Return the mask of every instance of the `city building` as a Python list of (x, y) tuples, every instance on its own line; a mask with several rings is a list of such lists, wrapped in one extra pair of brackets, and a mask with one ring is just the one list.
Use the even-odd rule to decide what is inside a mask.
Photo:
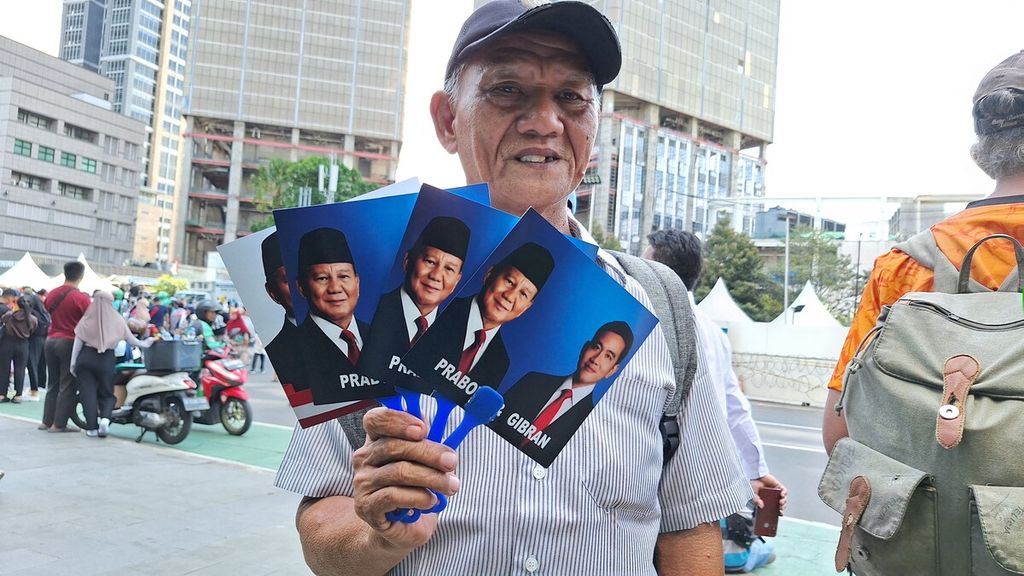
[(204, 266), (216, 246), (248, 233), (252, 224), (266, 216), (255, 211), (251, 176), (273, 159), (297, 160), (310, 156), (332, 156), (367, 179), (381, 183), (393, 182), (400, 146), (410, 0), (250, 0), (246, 2), (207, 0), (194, 5), (189, 52), (185, 112), (185, 144), (176, 212), (185, 232), (177, 237), (174, 252), (183, 265)]
[(173, 221), (178, 161), (181, 146), (182, 114), (186, 51), (191, 18), (191, 0), (64, 0), (60, 54), (61, 58), (98, 72), (114, 81), (111, 103), (114, 111), (144, 122), (147, 127), (137, 215), (138, 225), (133, 247), (134, 260), (138, 263), (167, 264), (176, 228)]
[(845, 235), (846, 225), (832, 220), (804, 213), (797, 211), (776, 206), (770, 209), (756, 213), (754, 228), (751, 237), (756, 239), (775, 238), (785, 238), (787, 225), (790, 231), (798, 227), (808, 227), (822, 232), (835, 238), (841, 238)]
[(950, 195), (921, 195), (911, 198), (901, 199), (899, 206), (889, 220), (889, 239), (904, 240), (965, 208), (966, 203), (986, 197), (985, 193), (978, 194)]
[(39, 265), (56, 265), (83, 254), (89, 262), (120, 266), (131, 257), (145, 134), (145, 124), (112, 111), (109, 101), (114, 91), (114, 82), (94, 73), (0, 36), (0, 226), (0, 260), (16, 259), (28, 250)]
[[(711, 2), (692, 0), (589, 0), (614, 24), (622, 44), (623, 64), (619, 77), (602, 91), (600, 130), (590, 168), (577, 194), (576, 216), (596, 232), (617, 237), (624, 248), (635, 254), (643, 249), (646, 235), (652, 230), (667, 228), (684, 229), (705, 236), (719, 219), (729, 216), (736, 231), (752, 232), (756, 212), (764, 207), (756, 200), (764, 195), (765, 149), (773, 137), (780, 0), (759, 0)], [(474, 0), (478, 8), (486, 0)]]

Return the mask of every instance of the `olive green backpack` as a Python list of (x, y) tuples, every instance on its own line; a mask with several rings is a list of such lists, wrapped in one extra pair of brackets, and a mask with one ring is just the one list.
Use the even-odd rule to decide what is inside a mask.
[[(935, 272), (935, 292), (912, 292), (882, 310), (877, 322), (846, 369), (843, 395), (835, 410), (845, 416), (850, 435), (835, 446), (819, 486), (821, 500), (843, 515), (835, 570), (849, 569), (860, 576), (976, 576), (1024, 574), (1024, 313), (1021, 290), (1024, 285), (1024, 246), (1008, 235), (993, 235), (978, 242), (965, 256), (959, 272), (938, 249), (929, 230), (897, 247)], [(972, 255), (982, 243), (996, 238), (1012, 241), (1018, 265), (996, 293), (970, 279)]]

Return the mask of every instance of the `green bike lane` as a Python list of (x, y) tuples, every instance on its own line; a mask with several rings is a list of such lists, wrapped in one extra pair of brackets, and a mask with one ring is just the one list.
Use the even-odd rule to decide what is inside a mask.
[[(186, 452), (203, 458), (233, 462), (268, 470), (277, 470), (291, 436), (291, 428), (255, 422), (246, 434), (232, 437), (219, 425), (214, 426), (194, 424), (188, 437), (178, 445), (170, 446), (158, 441), (154, 433), (148, 431), (141, 442), (163, 449)], [(778, 536), (774, 539), (777, 559), (774, 563), (755, 572), (766, 576), (817, 576), (834, 573), (834, 553), (839, 534), (838, 527), (783, 517), (780, 522)], [(0, 415), (22, 420), (27, 425), (37, 426), (41, 419), (43, 405), (43, 401), (0, 404)], [(115, 425), (111, 426), (110, 437), (106, 441), (135, 441), (140, 429), (133, 425)]]

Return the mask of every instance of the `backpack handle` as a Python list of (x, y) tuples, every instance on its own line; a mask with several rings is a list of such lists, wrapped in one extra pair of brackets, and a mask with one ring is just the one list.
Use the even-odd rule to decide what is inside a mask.
[(975, 251), (985, 242), (990, 240), (999, 238), (1009, 240), (1013, 245), (1016, 257), (1018, 282), (1017, 291), (1024, 289), (1024, 246), (1015, 238), (1006, 234), (994, 234), (981, 239), (972, 246), (965, 255), (961, 264), (958, 281), (958, 289), (957, 293), (961, 294), (970, 292), (969, 285), (972, 260)]

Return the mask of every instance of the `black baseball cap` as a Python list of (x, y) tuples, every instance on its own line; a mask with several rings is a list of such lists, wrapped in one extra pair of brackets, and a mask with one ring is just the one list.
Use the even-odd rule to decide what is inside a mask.
[(529, 30), (544, 30), (558, 33), (571, 39), (582, 49), (589, 61), (595, 84), (600, 88), (614, 80), (621, 67), (621, 49), (617, 35), (612, 25), (604, 15), (585, 2), (570, 0), (539, 4), (535, 1), (525, 0), (493, 0), (475, 10), (465, 22), (454, 45), (445, 73), (446, 81), (464, 58), (484, 44), (506, 33)]
[(991, 110), (986, 110), (982, 102), (985, 98), (997, 92), (1008, 89), (1024, 93), (1024, 51), (1020, 51), (1004, 60), (986, 74), (980, 83), (973, 98), (973, 114), (976, 134), (981, 135), (989, 134), (1015, 127), (1024, 126), (1024, 109), (1004, 110), (994, 114)]

